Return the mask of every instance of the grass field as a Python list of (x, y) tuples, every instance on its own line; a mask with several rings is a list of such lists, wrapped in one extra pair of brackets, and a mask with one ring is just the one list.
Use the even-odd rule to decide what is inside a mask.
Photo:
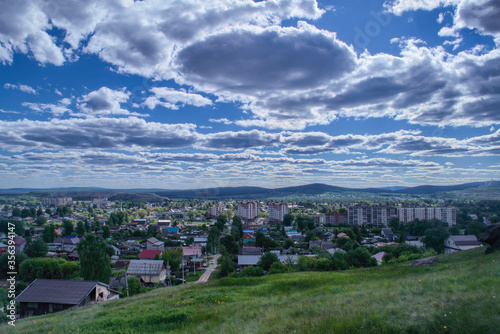
[(440, 256), (440, 262), (434, 267), (410, 268), (410, 262), (373, 268), (359, 269), (340, 272), (311, 272), (274, 275), (258, 278), (223, 279), (199, 286), (188, 285), (156, 290), (137, 296), (46, 316), (17, 320), (15, 329), (5, 326), (0, 327), (0, 332), (15, 333), (261, 333), (499, 333), (500, 319), (500, 251), (484, 256), (484, 248), (464, 252)]

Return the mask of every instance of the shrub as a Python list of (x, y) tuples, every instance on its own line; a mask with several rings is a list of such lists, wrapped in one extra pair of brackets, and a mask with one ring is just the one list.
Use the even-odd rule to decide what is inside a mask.
[(264, 271), (261, 267), (249, 266), (247, 267), (245, 267), (241, 274), (241, 276), (246, 277), (257, 277), (262, 276), (264, 275)]

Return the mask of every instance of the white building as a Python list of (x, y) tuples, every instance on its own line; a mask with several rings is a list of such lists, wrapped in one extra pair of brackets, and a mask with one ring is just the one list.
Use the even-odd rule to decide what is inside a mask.
[(392, 217), (395, 217), (395, 208), (391, 206), (376, 206), (356, 205), (352, 205), (347, 208), (348, 218), (348, 223), (352, 225), (357, 225), (364, 226), (368, 224), (375, 226), (388, 226)]
[(217, 204), (219, 205), (211, 206), (209, 208), (209, 214), (210, 218), (217, 218), (218, 216), (225, 215), (226, 210), (226, 206), (221, 203)]
[(245, 201), (241, 202), (238, 202), (238, 215), (241, 219), (246, 220), (253, 220), (258, 217), (259, 213), (259, 202), (257, 201)]
[(288, 207), (287, 203), (282, 202), (278, 203), (273, 203), (268, 204), (269, 210), (269, 220), (272, 221), (279, 222), (283, 222), (284, 218), (285, 215), (288, 214)]
[(450, 226), (456, 225), (456, 208), (452, 207), (418, 207), (414, 208), (405, 207), (397, 209), (397, 215), (400, 221), (406, 224), (416, 219), (423, 220), (428, 220), (437, 219), (441, 221), (445, 222)]
[(43, 206), (48, 207), (52, 206), (56, 207), (63, 206), (69, 203), (72, 203), (72, 198), (70, 197), (65, 197), (59, 196), (61, 197), (48, 197), (43, 199), (42, 202)]
[(483, 246), (481, 244), (474, 235), (453, 235), (444, 240), (444, 247), (445, 245), (444, 253), (446, 254), (470, 249)]

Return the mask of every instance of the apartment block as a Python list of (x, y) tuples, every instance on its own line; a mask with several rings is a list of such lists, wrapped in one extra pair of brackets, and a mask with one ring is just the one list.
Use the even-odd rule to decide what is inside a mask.
[(397, 209), (397, 215), (400, 221), (406, 224), (416, 219), (423, 220), (429, 220), (436, 219), (445, 222), (450, 226), (457, 224), (456, 223), (456, 208), (452, 207), (403, 207)]
[(226, 210), (226, 206), (221, 203), (217, 204), (219, 205), (210, 206), (208, 212), (209, 210), (209, 217), (212, 218), (217, 218), (218, 216), (225, 215)]
[(376, 226), (385, 226), (389, 225), (391, 218), (396, 216), (396, 212), (394, 207), (390, 206), (378, 206), (356, 205), (352, 205), (347, 208), (347, 213), (348, 223), (352, 225), (356, 225), (365, 226), (369, 224)]
[(43, 199), (42, 202), (43, 206), (48, 207), (52, 206), (56, 207), (63, 206), (67, 204), (72, 202), (72, 197), (65, 197), (59, 196), (61, 197), (48, 197)]
[(282, 202), (278, 203), (272, 203), (268, 204), (269, 210), (269, 221), (278, 222), (283, 222), (284, 218), (285, 215), (288, 214), (288, 207), (287, 203)]
[(253, 220), (258, 217), (259, 213), (259, 202), (257, 201), (241, 201), (243, 202), (238, 202), (238, 212), (237, 214), (241, 219), (246, 220)]

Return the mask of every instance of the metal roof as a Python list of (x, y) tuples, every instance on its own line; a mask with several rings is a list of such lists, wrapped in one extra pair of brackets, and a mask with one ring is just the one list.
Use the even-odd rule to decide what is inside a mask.
[(161, 260), (131, 260), (127, 272), (128, 275), (159, 275), (164, 268), (164, 262)]
[(80, 304), (83, 299), (99, 284), (106, 285), (97, 281), (64, 280), (37, 279), (26, 288), (15, 300), (18, 302), (29, 302), (50, 303), (76, 305)]

